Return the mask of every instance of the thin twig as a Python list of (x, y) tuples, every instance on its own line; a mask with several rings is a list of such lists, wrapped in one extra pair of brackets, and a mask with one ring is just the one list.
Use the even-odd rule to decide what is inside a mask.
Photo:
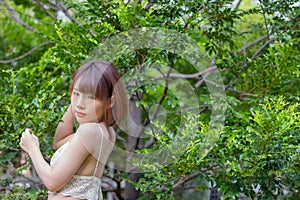
[(269, 39), (270, 41), (269, 29), (268, 31), (267, 20), (265, 14), (265, 9), (264, 11), (263, 5), (261, 1), (262, 0), (259, 0), (260, 5), (263, 12), (264, 22), (267, 34), (268, 41)]
[[(183, 28), (184, 29), (186, 29), (189, 24), (189, 22), (186, 22), (183, 18), (183, 20), (185, 24)], [(197, 10), (197, 11), (193, 13), (193, 14), (197, 13), (203, 9), (203, 6), (200, 6)], [(195, 16), (193, 15), (192, 15), (188, 18), (191, 19)]]
[(234, 92), (238, 93), (242, 96), (250, 96), (257, 97), (257, 95), (255, 94), (249, 93), (242, 91), (229, 87), (228, 90)]
[(162, 77), (158, 77), (153, 79), (154, 81), (162, 79), (165, 79), (166, 77), (171, 78), (176, 78), (191, 79), (195, 79), (206, 74), (210, 74), (210, 73), (215, 71), (218, 68), (215, 66), (211, 66), (213, 67), (210, 67), (200, 72), (199, 72), (192, 74), (184, 74), (174, 73), (170, 73), (168, 76), (165, 74), (164, 73)]
[(161, 97), (154, 113), (151, 120), (155, 120), (160, 109), (161, 105), (166, 97), (168, 93), (168, 86), (169, 84), (168, 77), (172, 70), (174, 66), (174, 64), (172, 60), (170, 63), (170, 67), (168, 72), (165, 78), (166, 78), (166, 81), (163, 95)]
[(14, 62), (18, 60), (22, 59), (33, 52), (39, 48), (48, 44), (50, 44), (50, 42), (46, 42), (42, 43), (32, 49), (24, 54), (18, 57), (12, 59), (6, 60), (0, 60), (0, 63), (5, 64)]

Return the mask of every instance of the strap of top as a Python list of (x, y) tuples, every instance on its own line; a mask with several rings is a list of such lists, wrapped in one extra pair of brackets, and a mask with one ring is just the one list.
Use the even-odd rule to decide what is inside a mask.
[(99, 153), (96, 165), (93, 176), (95, 176), (97, 171), (100, 160), (101, 153), (103, 144), (103, 134), (104, 134), (101, 126), (98, 124), (99, 129), (101, 134), (101, 141), (100, 146)]

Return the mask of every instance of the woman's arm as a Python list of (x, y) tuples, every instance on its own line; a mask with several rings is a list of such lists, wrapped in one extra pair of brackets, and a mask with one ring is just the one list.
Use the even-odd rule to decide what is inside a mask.
[[(63, 187), (64, 185), (68, 183), (80, 167), (85, 159), (89, 154), (89, 152), (83, 144), (78, 136), (74, 136), (65, 151), (61, 156), (59, 160), (51, 167), (44, 159), (40, 151), (38, 138), (33, 134), (30, 133), (29, 129), (26, 129), (26, 131), (22, 133), (22, 137), (21, 139), (20, 146), (28, 153), (31, 158), (33, 164), (37, 173), (47, 188), (51, 191), (57, 191)], [(84, 127), (78, 132), (83, 132), (88, 131)]]
[(63, 116), (62, 118), (62, 122), (59, 123), (56, 129), (55, 136), (54, 135), (53, 145), (52, 145), (54, 149), (57, 149), (72, 138), (74, 136), (73, 132), (74, 120), (74, 116), (72, 112), (71, 106), (69, 106), (66, 112)]

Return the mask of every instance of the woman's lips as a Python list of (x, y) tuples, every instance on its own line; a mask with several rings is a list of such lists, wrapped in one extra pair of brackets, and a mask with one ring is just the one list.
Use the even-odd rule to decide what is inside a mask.
[(85, 116), (87, 114), (83, 113), (80, 112), (76, 111), (75, 111), (75, 115), (81, 118)]

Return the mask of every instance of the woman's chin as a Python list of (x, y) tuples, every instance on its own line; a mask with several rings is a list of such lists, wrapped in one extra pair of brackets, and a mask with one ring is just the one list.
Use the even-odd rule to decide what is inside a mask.
[(98, 123), (98, 120), (88, 120), (76, 119), (80, 126), (81, 125), (87, 123)]

